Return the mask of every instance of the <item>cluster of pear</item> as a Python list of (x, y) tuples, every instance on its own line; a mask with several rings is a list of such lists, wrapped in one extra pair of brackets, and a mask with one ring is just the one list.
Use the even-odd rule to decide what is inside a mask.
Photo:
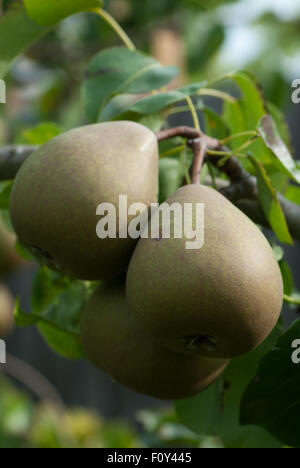
[(70, 276), (85, 280), (102, 280), (82, 312), (81, 326), (82, 342), (87, 358), (117, 381), (134, 390), (160, 399), (175, 399), (188, 397), (204, 389), (220, 375), (230, 359), (248, 352), (260, 344), (273, 329), (281, 312), (283, 293), (281, 274), (268, 242), (258, 228), (241, 212), (215, 190), (201, 185), (188, 185), (175, 192), (165, 203), (194, 204), (205, 203), (205, 243), (200, 250), (186, 250), (186, 237), (125, 239), (119, 237), (100, 239), (96, 236), (96, 208), (101, 203), (111, 203), (117, 207), (120, 195), (127, 194), (128, 204), (141, 203), (148, 207), (158, 199), (158, 146), (155, 134), (138, 123), (121, 121), (92, 125), (72, 130), (53, 139), (32, 155), (24, 164), (17, 175), (12, 192), (10, 210), (12, 222), (20, 241), (46, 265)]

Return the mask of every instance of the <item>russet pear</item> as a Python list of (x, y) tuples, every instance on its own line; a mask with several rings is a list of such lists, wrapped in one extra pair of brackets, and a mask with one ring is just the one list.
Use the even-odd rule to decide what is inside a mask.
[(14, 300), (10, 292), (4, 284), (0, 284), (0, 339), (6, 338), (12, 331), (14, 327), (14, 320), (13, 316), (14, 304)]
[(16, 236), (7, 229), (3, 221), (0, 215), (0, 277), (10, 273), (14, 270), (21, 266), (25, 262), (20, 258), (15, 249)]
[(102, 283), (94, 292), (83, 311), (81, 321), (81, 330), (82, 342), (87, 358), (96, 366), (111, 376), (114, 380), (135, 391), (156, 398), (170, 400), (188, 397), (198, 393), (214, 381), (222, 373), (228, 362), (220, 359), (209, 359), (196, 356), (185, 356), (165, 349), (157, 344), (153, 339), (150, 333), (136, 321), (127, 305), (125, 295), (125, 286), (118, 282), (108, 284)]
[[(167, 204), (179, 203), (182, 207), (185, 203), (193, 205), (192, 215), (194, 224), (196, 220), (196, 203), (204, 203), (204, 244), (202, 248), (191, 250), (186, 248), (187, 239), (184, 235), (180, 238), (171, 235), (171, 238), (142, 238), (139, 242), (130, 263), (127, 276), (127, 297), (128, 303), (136, 319), (151, 332), (159, 344), (179, 353), (220, 358), (230, 358), (242, 355), (257, 347), (265, 339), (275, 326), (279, 318), (283, 300), (283, 285), (280, 270), (269, 243), (254, 223), (220, 194), (211, 188), (195, 184), (181, 188), (167, 200)], [(171, 218), (171, 234), (172, 232), (175, 218)]]
[[(119, 195), (127, 195), (128, 206), (134, 203), (142, 203), (147, 207), (157, 201), (158, 189), (158, 147), (155, 134), (144, 126), (133, 122), (122, 121), (89, 125), (69, 131), (54, 138), (31, 155), (18, 172), (11, 195), (10, 212), (13, 225), (21, 243), (29, 249), (42, 263), (59, 272), (84, 280), (96, 280), (112, 278), (121, 274), (125, 271), (137, 241), (129, 237), (119, 239)], [(97, 206), (103, 203), (108, 203), (115, 207), (117, 223), (116, 238), (99, 238), (96, 233), (96, 226), (100, 219), (96, 214)]]

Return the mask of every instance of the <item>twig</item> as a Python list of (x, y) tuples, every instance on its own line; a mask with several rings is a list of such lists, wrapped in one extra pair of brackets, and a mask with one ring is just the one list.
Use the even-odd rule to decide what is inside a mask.
[(159, 142), (169, 139), (177, 137), (189, 138), (187, 139), (191, 140), (196, 138), (200, 138), (202, 135), (201, 131), (195, 129), (195, 128), (184, 126), (180, 126), (178, 127), (172, 128), (160, 131), (156, 135)]
[[(220, 170), (227, 175), (232, 184), (239, 183), (249, 178), (249, 174), (247, 172), (236, 158), (232, 157), (221, 167), (218, 166), (219, 161), (224, 157), (220, 155), (220, 158), (217, 157), (212, 159), (211, 162)], [(227, 148), (223, 146), (219, 146), (218, 150), (225, 152), (229, 152)]]
[[(291, 236), (296, 240), (300, 241), (300, 206), (287, 200), (280, 194), (278, 194), (279, 201), (285, 216)], [(234, 198), (236, 199), (231, 200), (231, 198), (227, 196), (227, 198), (231, 201), (242, 211), (251, 219), (256, 223), (266, 227), (271, 228), (266, 218), (258, 200), (246, 198), (240, 199)], [(224, 195), (226, 196), (226, 192)]]
[(192, 167), (191, 172), (191, 180), (192, 184), (198, 184), (200, 183), (200, 179), (201, 171), (206, 153), (206, 146), (205, 141), (203, 141), (201, 137), (197, 139), (193, 139), (188, 142), (188, 146), (191, 147), (194, 153), (194, 158)]
[(2, 368), (4, 373), (12, 377), (20, 382), (33, 392), (41, 401), (43, 401), (55, 403), (58, 408), (62, 410), (65, 408), (64, 403), (61, 397), (55, 388), (46, 378), (33, 368), (29, 365), (23, 361), (7, 353), (7, 364)]
[[(204, 134), (196, 129), (184, 126), (174, 128), (168, 129), (157, 133), (158, 142), (177, 137), (182, 137), (187, 139), (190, 146), (192, 140), (200, 140), (208, 155), (210, 151), (220, 152), (220, 155), (215, 155), (209, 159), (210, 163), (226, 174), (231, 184), (225, 187), (220, 187), (220, 192), (237, 206), (249, 217), (255, 222), (270, 227), (258, 200), (257, 191), (257, 179), (249, 174), (235, 157), (230, 157), (221, 168), (218, 165), (224, 156), (230, 152), (227, 147), (221, 145), (219, 141)], [(23, 163), (38, 146), (6, 146), (0, 150), (0, 180), (8, 180), (14, 178)], [(285, 215), (290, 232), (294, 239), (300, 240), (300, 205), (293, 203), (286, 199), (280, 194), (278, 194), (279, 201)], [(197, 165), (195, 164), (194, 174), (198, 173), (200, 163), (200, 169), (202, 164), (201, 160), (203, 155), (196, 145)]]
[(245, 132), (240, 132), (232, 135), (220, 141), (221, 144), (223, 145), (232, 141), (236, 139), (238, 139), (247, 136), (256, 136), (258, 135), (256, 131), (243, 131)]

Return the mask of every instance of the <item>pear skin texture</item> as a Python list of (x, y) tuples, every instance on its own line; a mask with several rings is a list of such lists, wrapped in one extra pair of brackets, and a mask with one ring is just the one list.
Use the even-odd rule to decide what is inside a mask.
[(117, 221), (119, 209), (119, 195), (128, 195), (128, 206), (137, 202), (149, 206), (157, 201), (158, 189), (158, 145), (154, 133), (138, 123), (121, 121), (91, 125), (72, 130), (51, 140), (31, 155), (18, 172), (11, 195), (10, 212), (13, 225), (21, 243), (25, 245), (42, 263), (69, 276), (85, 280), (98, 280), (116, 277), (125, 271), (137, 241), (130, 238), (118, 239), (118, 229), (116, 238), (98, 239), (95, 228), (102, 217), (95, 214), (99, 203), (112, 203), (116, 209)]
[(189, 397), (198, 393), (212, 383), (222, 373), (228, 362), (223, 360), (202, 358), (198, 356), (187, 356), (178, 354), (161, 347), (154, 342), (151, 336), (133, 317), (126, 303), (125, 286), (115, 282), (108, 284), (102, 283), (94, 292), (82, 313), (81, 324), (82, 343), (87, 357), (94, 365), (108, 374), (117, 382), (135, 391), (158, 399), (171, 400)]
[(231, 358), (246, 354), (263, 342), (277, 323), (282, 308), (283, 298), (283, 286), (281, 273), (269, 243), (254, 223), (215, 190), (199, 185), (189, 185), (180, 189), (168, 199), (166, 203), (193, 203), (193, 219), (195, 220), (195, 203), (205, 203), (204, 246), (197, 250), (186, 250), (186, 237), (180, 239), (172, 237), (172, 228), (170, 239), (140, 239), (129, 266), (127, 277), (127, 297), (128, 303), (134, 314), (162, 345), (177, 352), (219, 358)]

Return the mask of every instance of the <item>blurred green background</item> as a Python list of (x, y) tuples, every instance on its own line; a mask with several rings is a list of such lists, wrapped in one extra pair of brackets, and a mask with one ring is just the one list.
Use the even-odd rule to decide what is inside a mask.
[[(54, 355), (47, 347), (35, 330), (26, 329), (13, 331), (7, 339), (8, 351), (19, 358), (18, 372), (10, 379), (0, 373), (0, 447), (134, 447), (145, 446), (220, 447), (223, 443), (218, 440), (202, 439), (183, 427), (167, 404), (137, 395), (113, 383), (87, 363), (66, 361)], [(300, 4), (298, 0), (242, 0), (238, 1), (160, 0), (107, 0), (105, 6), (127, 32), (139, 49), (152, 54), (162, 63), (176, 65), (181, 68), (180, 83), (214, 79), (234, 70), (246, 69), (256, 76), (267, 98), (281, 108), (289, 119), (296, 156), (300, 153), (299, 118), (298, 107), (291, 102), (292, 81), (300, 76)], [(87, 123), (80, 99), (80, 87), (86, 66), (92, 57), (100, 50), (120, 43), (114, 32), (94, 14), (81, 14), (65, 20), (16, 61), (7, 78), (7, 105), (0, 105), (0, 144), (17, 143), (39, 143), (47, 131), (52, 137), (61, 129), (65, 130)], [(14, 295), (21, 293), (21, 303), (24, 310), (30, 311), (30, 289), (35, 266), (31, 264), (3, 258), (12, 250), (13, 240), (0, 232), (0, 265), (2, 280)], [(34, 384), (28, 387), (22, 366), (23, 360), (45, 376), (51, 387), (55, 387), (59, 397), (56, 405), (48, 405)], [(294, 270), (296, 285), (300, 288), (299, 251), (286, 249), (286, 255)], [(177, 113), (171, 123), (189, 123), (189, 114)], [(11, 2), (2, 0), (2, 14)], [(212, 107), (217, 106), (212, 99)]]

